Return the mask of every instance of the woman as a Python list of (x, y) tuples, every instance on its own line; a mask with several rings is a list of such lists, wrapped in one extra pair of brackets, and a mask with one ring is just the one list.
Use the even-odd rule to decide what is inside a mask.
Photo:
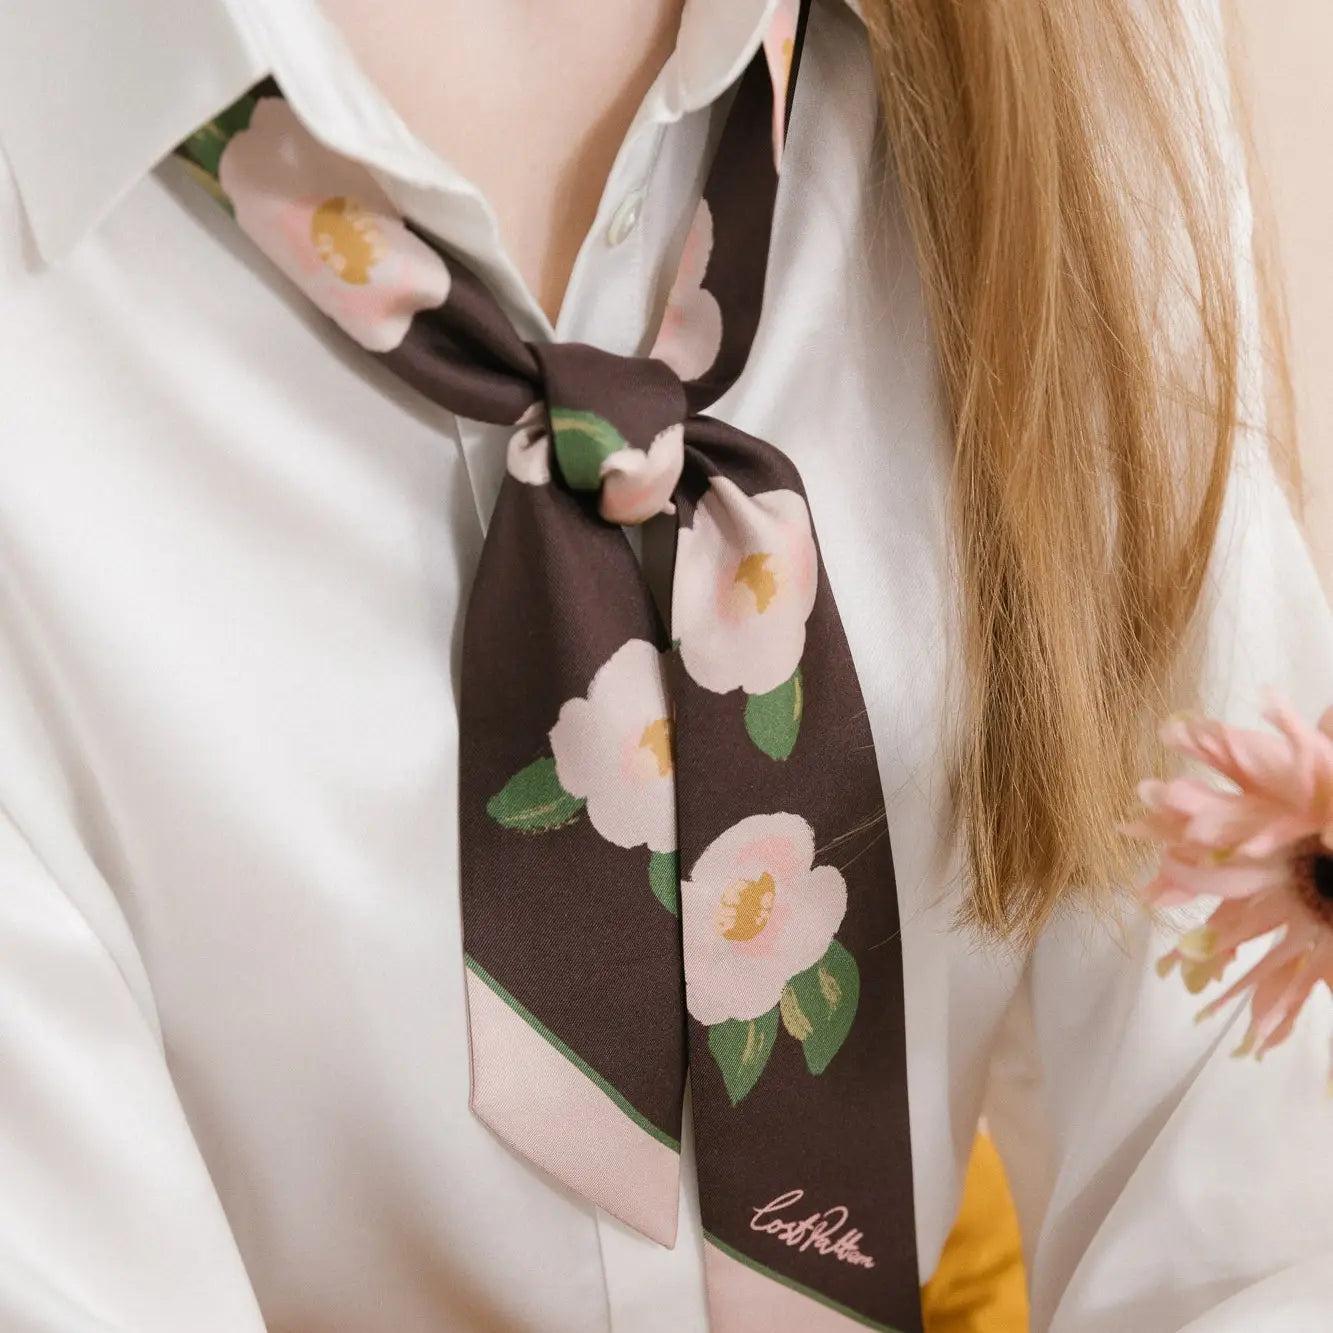
[[(1036, 1328), (1095, 1333), (1322, 1328), (1333, 1302), (1324, 1066), (1330, 1014), (1316, 1006), (1261, 1070), (1228, 1061), (1243, 1013), (1195, 1027), (1190, 998), (1154, 974), (1166, 929), (1103, 910), (1138, 872), (1120, 835), (1159, 715), (1198, 692), (1211, 712), (1243, 722), (1275, 685), (1308, 717), (1329, 701), (1333, 627), (1254, 422), (1261, 399), (1243, 204), (1212, 4), (819, 0), (800, 14), (754, 0), (528, 5), (12, 0), (0, 10), (3, 554), (0, 1325), (27, 1333), (240, 1333), (908, 1329), (951, 1224), (983, 1096), (1020, 1195)], [(633, 536), (661, 621), (617, 527), (644, 520)], [(989, 1069), (1002, 1029), (1021, 1055)], [(679, 1112), (687, 1059), (696, 1121)]]

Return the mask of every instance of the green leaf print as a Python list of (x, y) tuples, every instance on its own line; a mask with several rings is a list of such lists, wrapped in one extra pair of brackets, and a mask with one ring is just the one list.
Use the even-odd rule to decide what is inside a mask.
[(562, 475), (571, 489), (591, 492), (601, 489), (601, 466), (609, 456), (630, 446), (615, 426), (597, 413), (563, 408), (553, 408), (550, 414), (556, 457)]
[(737, 1105), (754, 1087), (768, 1062), (779, 1023), (779, 1009), (775, 1008), (750, 1021), (730, 1020), (709, 1027), (709, 1048), (721, 1072), (732, 1106)]
[(509, 780), (501, 791), (488, 801), (487, 812), (490, 818), (504, 827), (524, 832), (544, 832), (559, 828), (573, 821), (585, 807), (585, 801), (569, 794), (559, 783), (554, 758), (542, 758), (523, 769)]
[(859, 970), (854, 957), (835, 939), (817, 965), (792, 978), (784, 989), (779, 1007), (784, 1026), (791, 1035), (801, 1042), (807, 1066), (812, 1074), (822, 1074), (843, 1044), (851, 1029), (857, 1009), (860, 985)]
[(745, 708), (745, 723), (747, 731), (755, 745), (770, 758), (780, 761), (786, 760), (793, 751), (799, 734), (804, 704), (803, 672), (798, 668), (791, 678), (769, 693), (749, 696)]
[(652, 891), (665, 908), (674, 915), (679, 915), (678, 894), (678, 858), (676, 853), (652, 853), (649, 863), (649, 880)]
[(222, 152), (233, 137), (247, 128), (259, 99), (248, 93), (185, 140), (181, 147), (186, 155), (209, 176), (217, 180)]

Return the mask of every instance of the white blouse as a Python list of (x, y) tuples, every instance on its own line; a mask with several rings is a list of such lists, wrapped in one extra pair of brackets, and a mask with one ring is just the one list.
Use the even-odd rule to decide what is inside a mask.
[[(270, 71), (317, 138), (372, 167), (399, 205), (489, 276), (525, 332), (633, 353), (648, 346), (700, 187), (715, 104), (762, 37), (766, 0), (690, 0), (678, 43), (624, 142), (553, 331), (503, 250), (487, 200), (404, 128), (309, 0), (3, 0), (0, 20), (0, 1329), (26, 1333), (704, 1333), (698, 1210), (688, 1188), (676, 1249), (658, 1248), (560, 1189), (471, 1118), (457, 884), (455, 696), (462, 608), (504, 467), (504, 441), (423, 401), (326, 323), (175, 164), (153, 165), (193, 128)], [(1324, 1095), (1333, 1009), (1323, 994), (1264, 1065), (1230, 1060), (1244, 1012), (1195, 1025), (1195, 999), (1153, 970), (1169, 939), (1135, 916), (1116, 928), (1073, 914), (1050, 929), (1027, 963), (954, 930), (959, 862), (947, 810), (945, 737), (957, 680), (946, 490), (951, 463), (917, 272), (897, 201), (887, 196), (866, 36), (852, 9), (820, 0), (811, 26), (780, 196), (764, 318), (749, 367), (717, 413), (782, 448), (801, 468), (867, 702), (880, 761), (901, 900), (917, 1221), (922, 1278), (936, 1267), (983, 1102), (1009, 1164), (1022, 1211), (1036, 1329), (1073, 1333), (1272, 1333), (1333, 1327), (1333, 1102)], [(1260, 443), (1243, 442), (1210, 583), (1206, 621), (1209, 708), (1232, 722), (1254, 721), (1269, 683), (1311, 718), (1333, 699), (1333, 621)]]

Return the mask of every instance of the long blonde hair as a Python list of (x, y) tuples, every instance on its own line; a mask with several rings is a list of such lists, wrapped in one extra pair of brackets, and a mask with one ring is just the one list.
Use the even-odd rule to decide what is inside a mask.
[(967, 838), (970, 918), (990, 933), (1030, 940), (1072, 888), (1102, 896), (1135, 874), (1134, 852), (1116, 829), (1133, 804), (1135, 781), (1158, 763), (1154, 722), (1182, 697), (1181, 662), (1220, 518), (1238, 420), (1238, 295), (1228, 192), (1213, 84), (1201, 73), (1198, 36), (1186, 31), (1180, 0), (863, 0), (894, 164), (919, 253), (953, 427), (955, 528), (967, 686), (955, 781), (956, 810)]

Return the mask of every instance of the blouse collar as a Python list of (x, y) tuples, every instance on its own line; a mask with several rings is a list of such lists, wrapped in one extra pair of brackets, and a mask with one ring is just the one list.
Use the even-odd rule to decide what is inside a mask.
[[(0, 16), (0, 138), (40, 254), (49, 263), (65, 257), (178, 142), (268, 74), (277, 78), (297, 113), (326, 145), (412, 187), (475, 195), (470, 184), (407, 129), (375, 85), (361, 72), (338, 32), (319, 11), (317, 0), (95, 0), (4, 0)], [(713, 102), (735, 81), (761, 42), (779, 0), (687, 0), (676, 46), (639, 113), (667, 123)]]

